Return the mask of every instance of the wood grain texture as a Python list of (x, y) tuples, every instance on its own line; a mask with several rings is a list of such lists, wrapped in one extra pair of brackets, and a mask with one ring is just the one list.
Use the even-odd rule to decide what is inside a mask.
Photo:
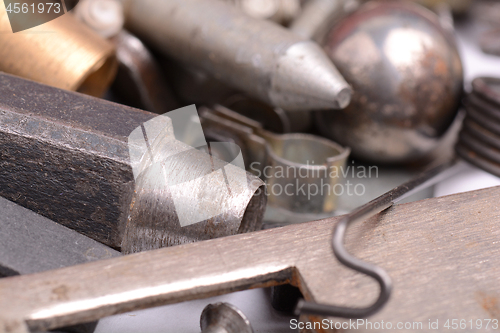
[[(46, 329), (88, 321), (131, 310), (207, 297), (239, 290), (291, 282), (299, 287), (306, 298), (311, 301), (356, 306), (367, 305), (376, 298), (378, 290), (376, 283), (340, 265), (333, 255), (330, 243), (335, 218), (324, 220), (136, 254), (115, 259), (91, 263), (34, 275), (7, 278), (0, 281), (0, 333), (25, 333), (29, 329)], [(346, 242), (347, 247), (354, 255), (385, 268), (394, 280), (394, 292), (387, 306), (379, 313), (370, 318), (371, 321), (397, 322), (439, 320), (441, 324), (447, 319), (474, 319), (499, 318), (500, 243), (500, 187), (398, 205), (365, 222), (355, 225), (349, 230)]]

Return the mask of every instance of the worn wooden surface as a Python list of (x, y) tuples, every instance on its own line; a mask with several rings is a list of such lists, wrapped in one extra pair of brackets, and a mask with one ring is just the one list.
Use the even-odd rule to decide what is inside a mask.
[[(341, 266), (333, 256), (330, 244), (332, 230), (336, 218), (146, 252), (39, 274), (9, 278), (0, 280), (0, 333), (25, 333), (29, 329), (44, 329), (88, 321), (131, 310), (211, 296), (250, 288), (280, 284), (290, 281), (299, 286), (307, 299), (324, 303), (363, 306), (374, 300), (378, 291), (377, 285), (369, 279)], [(447, 319), (500, 319), (500, 313), (500, 206), (500, 187), (396, 206), (372, 219), (354, 226), (348, 231), (347, 246), (354, 255), (386, 268), (394, 281), (394, 292), (387, 306), (379, 313), (370, 318), (371, 321), (407, 322), (437, 320), (442, 324)], [(481, 332), (494, 331), (490, 328)]]

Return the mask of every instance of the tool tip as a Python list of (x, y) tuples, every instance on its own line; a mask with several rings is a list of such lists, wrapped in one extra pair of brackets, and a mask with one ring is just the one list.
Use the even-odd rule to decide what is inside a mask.
[(352, 94), (352, 89), (339, 72), (333, 63), (318, 45), (311, 41), (303, 41), (295, 44), (288, 48), (286, 52), (279, 59), (276, 71), (273, 75), (270, 95), (271, 103), (289, 111), (333, 109), (342, 109), (348, 106), (350, 102)]
[(334, 108), (339, 109), (343, 109), (347, 107), (350, 103), (353, 91), (352, 91), (351, 87), (347, 86), (347, 87), (342, 88), (338, 94), (337, 95), (336, 104)]

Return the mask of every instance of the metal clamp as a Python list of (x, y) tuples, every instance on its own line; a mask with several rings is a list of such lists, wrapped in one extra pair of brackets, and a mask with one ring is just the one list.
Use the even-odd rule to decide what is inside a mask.
[(200, 109), (200, 117), (205, 135), (209, 138), (219, 141), (232, 141), (241, 148), (247, 169), (267, 182), (269, 204), (295, 213), (312, 214), (332, 213), (336, 207), (335, 187), (341, 179), (341, 171), (350, 153), (350, 149), (341, 146), (329, 140), (308, 134), (276, 134), (263, 129), (261, 124), (220, 105), (210, 108)]

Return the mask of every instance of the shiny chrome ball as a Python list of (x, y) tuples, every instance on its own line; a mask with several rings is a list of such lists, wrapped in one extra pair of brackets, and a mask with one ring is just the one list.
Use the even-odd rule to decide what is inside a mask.
[(399, 163), (418, 159), (433, 149), (451, 124), (457, 112), (463, 87), (463, 69), (453, 34), (443, 28), (434, 13), (413, 3), (387, 1), (365, 4), (334, 27), (326, 40), (325, 49), (347, 81), (352, 85), (354, 92), (351, 104), (344, 110), (317, 113), (317, 125), (322, 134), (350, 147), (356, 157), (369, 161), (384, 163)]

